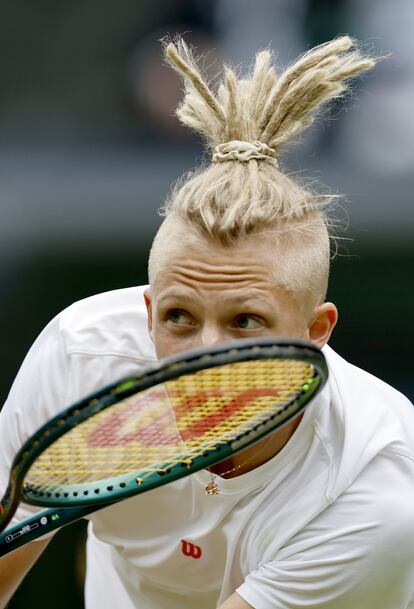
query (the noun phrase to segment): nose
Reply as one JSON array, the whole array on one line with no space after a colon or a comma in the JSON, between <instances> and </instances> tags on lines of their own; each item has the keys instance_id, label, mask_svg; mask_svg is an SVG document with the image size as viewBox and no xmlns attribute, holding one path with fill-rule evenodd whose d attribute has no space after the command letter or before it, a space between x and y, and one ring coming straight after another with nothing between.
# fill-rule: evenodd
<instances>
[{"instance_id":1,"label":"nose","mask_svg":"<svg viewBox=\"0 0 414 609\"><path fill-rule=\"evenodd\" d=\"M214 324L209 323L204 325L202 329L200 337L201 341L200 347L204 347L205 348L210 347L218 343L224 342L226 339L225 332L221 328Z\"/></svg>"}]
</instances>

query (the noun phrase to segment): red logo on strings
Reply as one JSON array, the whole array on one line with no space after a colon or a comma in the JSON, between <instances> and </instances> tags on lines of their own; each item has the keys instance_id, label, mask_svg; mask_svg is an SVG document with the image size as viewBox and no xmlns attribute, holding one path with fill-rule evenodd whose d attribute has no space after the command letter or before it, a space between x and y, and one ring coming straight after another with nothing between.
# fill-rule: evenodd
<instances>
[{"instance_id":1,"label":"red logo on strings","mask_svg":"<svg viewBox=\"0 0 414 609\"><path fill-rule=\"evenodd\" d=\"M152 390L134 400L122 411L112 413L90 433L88 440L90 446L100 447L117 446L123 446L131 442L136 442L146 445L163 445L170 446L183 441L187 441L203 435L206 429L214 428L243 409L250 402L261 397L277 397L278 391L274 388L264 387L260 388L252 388L242 391L222 404L213 412L199 418L178 433L175 423L183 416L211 398L225 396L226 392L222 389L204 390L180 398L180 394L176 391L167 392L156 389ZM162 409L147 422L135 429L128 430L129 423L139 419L142 412L153 405L168 399L174 398L174 407Z\"/></svg>"},{"instance_id":2,"label":"red logo on strings","mask_svg":"<svg viewBox=\"0 0 414 609\"><path fill-rule=\"evenodd\" d=\"M200 547L186 540L181 540L182 549L182 553L186 556L191 557L195 559L199 559L202 555L202 551Z\"/></svg>"}]
</instances>

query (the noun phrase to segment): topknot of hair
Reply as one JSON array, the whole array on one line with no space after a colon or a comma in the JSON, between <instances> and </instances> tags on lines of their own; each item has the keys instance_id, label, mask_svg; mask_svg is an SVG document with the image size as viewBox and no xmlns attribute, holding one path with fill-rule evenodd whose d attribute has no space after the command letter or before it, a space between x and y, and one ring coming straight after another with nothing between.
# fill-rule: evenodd
<instances>
[{"instance_id":1,"label":"topknot of hair","mask_svg":"<svg viewBox=\"0 0 414 609\"><path fill-rule=\"evenodd\" d=\"M342 95L347 88L350 79L373 67L375 63L373 59L363 56L356 42L348 36L342 36L310 50L279 75L274 67L272 53L266 50L257 53L254 65L248 74L238 78L234 70L229 67L224 68L221 82L216 90L211 87L199 69L194 53L181 38L165 43L165 59L185 80L185 97L176 112L182 123L204 136L209 148L213 149L219 144L234 140L254 142L259 141L277 150L311 124L319 110L329 101Z\"/></svg>"}]
</instances>

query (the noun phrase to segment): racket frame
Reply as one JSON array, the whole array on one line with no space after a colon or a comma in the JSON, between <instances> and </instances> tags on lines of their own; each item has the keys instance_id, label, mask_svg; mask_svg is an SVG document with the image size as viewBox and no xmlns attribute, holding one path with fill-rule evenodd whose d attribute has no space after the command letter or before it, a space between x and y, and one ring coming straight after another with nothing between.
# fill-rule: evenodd
<instances>
[{"instance_id":1,"label":"racket frame","mask_svg":"<svg viewBox=\"0 0 414 609\"><path fill-rule=\"evenodd\" d=\"M187 353L165 358L147 367L134 377L128 377L110 384L78 401L48 421L23 444L13 461L8 486L2 500L3 510L0 514L0 528L4 528L11 519L20 501L34 505L51 508L0 534L0 556L33 538L39 537L39 528L45 533L123 499L176 480L222 461L262 439L271 431L277 429L301 413L305 407L325 384L328 377L328 370L324 356L318 348L310 343L296 339L289 339L257 337L224 343L205 349L198 349ZM131 472L115 477L111 484L106 480L74 485L75 492L68 484L64 491L49 492L40 496L28 486L24 486L25 475L39 455L56 440L83 421L138 392L181 376L209 368L245 361L273 359L276 353L278 359L300 360L310 364L316 372L306 391L263 423L259 423L241 437L197 456L186 458L180 463L170 466L166 462L164 474L159 468L141 481L137 473ZM282 424L277 423L283 415Z\"/></svg>"}]
</instances>

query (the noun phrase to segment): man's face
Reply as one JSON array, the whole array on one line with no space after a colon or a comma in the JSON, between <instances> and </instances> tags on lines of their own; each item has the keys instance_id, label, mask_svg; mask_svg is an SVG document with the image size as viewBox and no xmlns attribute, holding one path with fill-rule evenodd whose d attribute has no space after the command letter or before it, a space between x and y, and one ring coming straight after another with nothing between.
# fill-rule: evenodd
<instances>
[{"instance_id":1,"label":"man's face","mask_svg":"<svg viewBox=\"0 0 414 609\"><path fill-rule=\"evenodd\" d=\"M157 275L146 296L149 318L149 327L158 357L163 357L194 348L207 347L223 341L259 336L280 336L310 339L311 314L306 315L306 307L286 290L275 285L272 280L274 250L260 237L247 239L230 247L226 247L205 242L194 246L183 246L180 254L168 261Z\"/></svg>"}]
</instances>

